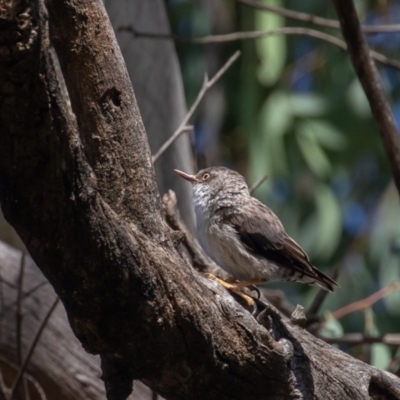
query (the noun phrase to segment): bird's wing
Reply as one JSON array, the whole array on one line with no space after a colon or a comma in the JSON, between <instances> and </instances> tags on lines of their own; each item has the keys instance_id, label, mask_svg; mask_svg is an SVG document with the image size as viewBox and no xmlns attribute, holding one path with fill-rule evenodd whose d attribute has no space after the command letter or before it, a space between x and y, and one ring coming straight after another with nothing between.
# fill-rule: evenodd
<instances>
[{"instance_id":1,"label":"bird's wing","mask_svg":"<svg viewBox=\"0 0 400 400\"><path fill-rule=\"evenodd\" d=\"M314 279L316 284L322 286L328 290L333 291L334 286L338 286L336 282L313 266L304 250L291 238L287 235L282 224L276 215L267 207L256 199L252 199L252 203L244 207L239 211L230 216L229 221L237 232L240 240L251 251L271 261Z\"/></svg>"}]
</instances>

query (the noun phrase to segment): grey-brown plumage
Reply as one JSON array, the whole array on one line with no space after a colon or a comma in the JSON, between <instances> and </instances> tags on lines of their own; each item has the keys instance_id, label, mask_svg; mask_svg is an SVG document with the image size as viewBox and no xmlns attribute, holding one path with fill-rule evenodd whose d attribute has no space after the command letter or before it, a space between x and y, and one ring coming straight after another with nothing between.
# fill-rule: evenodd
<instances>
[{"instance_id":1,"label":"grey-brown plumage","mask_svg":"<svg viewBox=\"0 0 400 400\"><path fill-rule=\"evenodd\" d=\"M270 281L294 281L319 286L326 290L333 291L336 282L313 266L304 250L292 239L286 233L283 226L277 216L266 206L251 196L243 176L225 167L212 167L200 171L197 175L189 175L183 172L176 170L179 175L193 184L192 192L197 222L197 229L200 242L210 257L229 273L238 280L259 283Z\"/></svg>"}]
</instances>

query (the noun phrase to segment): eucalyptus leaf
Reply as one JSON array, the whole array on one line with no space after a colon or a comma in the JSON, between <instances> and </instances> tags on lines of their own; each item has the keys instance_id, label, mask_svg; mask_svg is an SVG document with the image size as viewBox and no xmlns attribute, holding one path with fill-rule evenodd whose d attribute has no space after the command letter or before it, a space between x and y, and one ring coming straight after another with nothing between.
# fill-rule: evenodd
<instances>
[{"instance_id":1,"label":"eucalyptus leaf","mask_svg":"<svg viewBox=\"0 0 400 400\"><path fill-rule=\"evenodd\" d=\"M257 76L260 83L266 86L270 86L276 82L280 76L286 59L286 38L282 35L277 35L263 38L256 41L256 47L260 62L257 72ZM255 26L256 30L263 31L276 29L283 26L285 21L283 17L273 13L257 12L255 16ZM268 0L268 5L279 7L282 6L282 1L278 0Z\"/></svg>"},{"instance_id":2,"label":"eucalyptus leaf","mask_svg":"<svg viewBox=\"0 0 400 400\"><path fill-rule=\"evenodd\" d=\"M343 328L340 322L332 316L332 314L328 311L324 312L325 321L322 328L320 329L319 334L323 336L323 337L332 338L337 338L343 336Z\"/></svg>"},{"instance_id":3,"label":"eucalyptus leaf","mask_svg":"<svg viewBox=\"0 0 400 400\"><path fill-rule=\"evenodd\" d=\"M328 104L327 100L323 97L319 95L312 93L292 93L290 96L290 102L292 107L292 111L294 115L301 117L315 117L320 116L324 114L328 111Z\"/></svg>"},{"instance_id":4,"label":"eucalyptus leaf","mask_svg":"<svg viewBox=\"0 0 400 400\"><path fill-rule=\"evenodd\" d=\"M344 148L347 142L347 141L344 135L330 123L324 120L306 119L306 120L299 122L301 132L303 134L319 143L322 146L328 149L335 150L340 150Z\"/></svg>"},{"instance_id":5,"label":"eucalyptus leaf","mask_svg":"<svg viewBox=\"0 0 400 400\"><path fill-rule=\"evenodd\" d=\"M391 358L391 353L390 348L386 344L380 343L374 343L371 347L371 359L370 363L374 366L381 369L386 370L388 367L392 357Z\"/></svg>"},{"instance_id":6,"label":"eucalyptus leaf","mask_svg":"<svg viewBox=\"0 0 400 400\"><path fill-rule=\"evenodd\" d=\"M349 86L346 94L346 98L349 105L359 117L369 117L371 114L370 107L364 91L360 83L358 78L355 78Z\"/></svg>"},{"instance_id":7,"label":"eucalyptus leaf","mask_svg":"<svg viewBox=\"0 0 400 400\"><path fill-rule=\"evenodd\" d=\"M307 130L304 131L304 126L298 125L296 129L296 139L299 146L301 152L308 166L315 175L321 178L327 177L331 172L332 168L329 160L326 154L319 144L315 139L310 136Z\"/></svg>"},{"instance_id":8,"label":"eucalyptus leaf","mask_svg":"<svg viewBox=\"0 0 400 400\"><path fill-rule=\"evenodd\" d=\"M379 278L381 286L384 287L394 282L400 282L400 259L399 255L395 254L389 254L383 258L380 267L380 271ZM391 293L383 299L388 312L392 315L400 316L400 289Z\"/></svg>"},{"instance_id":9,"label":"eucalyptus leaf","mask_svg":"<svg viewBox=\"0 0 400 400\"><path fill-rule=\"evenodd\" d=\"M331 256L338 246L342 230L342 222L340 206L330 187L324 184L320 184L317 189L316 194L317 211L319 218L319 223L317 247L316 253L320 258L327 259Z\"/></svg>"}]
</instances>

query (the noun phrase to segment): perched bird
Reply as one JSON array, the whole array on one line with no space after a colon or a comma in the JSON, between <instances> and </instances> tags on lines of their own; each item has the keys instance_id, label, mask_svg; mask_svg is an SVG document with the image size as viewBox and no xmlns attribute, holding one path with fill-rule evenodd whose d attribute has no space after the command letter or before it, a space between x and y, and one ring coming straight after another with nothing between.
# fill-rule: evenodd
<instances>
[{"instance_id":1,"label":"perched bird","mask_svg":"<svg viewBox=\"0 0 400 400\"><path fill-rule=\"evenodd\" d=\"M288 235L278 217L266 206L252 196L243 176L236 172L224 167L211 167L200 171L195 175L190 175L178 170L174 170L178 175L192 183L192 194L197 222L198 237L204 249L213 260L240 282L233 286L241 287L259 284L270 281L293 281L317 286L332 292L337 283L311 264L309 258L302 248Z\"/></svg>"}]
</instances>

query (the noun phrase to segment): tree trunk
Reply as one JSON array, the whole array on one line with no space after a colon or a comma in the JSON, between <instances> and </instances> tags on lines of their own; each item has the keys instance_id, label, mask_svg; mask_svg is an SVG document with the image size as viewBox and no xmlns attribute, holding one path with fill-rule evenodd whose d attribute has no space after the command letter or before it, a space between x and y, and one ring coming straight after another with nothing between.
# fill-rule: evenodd
<instances>
[{"instance_id":1,"label":"tree trunk","mask_svg":"<svg viewBox=\"0 0 400 400\"><path fill-rule=\"evenodd\" d=\"M165 41L133 38L131 33L119 30L120 27L132 25L138 29L158 33L165 33L170 32L169 23L164 1L160 0L105 0L106 9L113 27L132 83L134 88L140 112L147 134L151 151L154 154L179 126L185 115L186 109L182 78L174 44L170 41ZM176 193L180 206L180 210L186 224L193 233L194 230L194 215L191 197L191 187L182 180L177 179L173 169L178 169L193 173L193 158L190 135L186 134L179 137L164 154L155 166L156 175L159 191L164 193L171 189Z\"/></svg>"},{"instance_id":2,"label":"tree trunk","mask_svg":"<svg viewBox=\"0 0 400 400\"><path fill-rule=\"evenodd\" d=\"M0 172L0 197L4 214L20 235L36 263L46 276L63 302L73 331L88 352L101 355L103 376L108 399L125 399L130 393L133 379L138 379L169 399L333 399L400 398L399 378L361 362L329 346L300 327L280 318L273 308L262 303L252 313L245 309L214 281L207 280L193 269L177 250L181 236L170 230L163 218L148 143L125 66L102 3L94 0L65 0L44 2L31 0L11 4L0 26L1 59L0 82L1 103ZM63 73L57 67L57 56Z\"/></svg>"},{"instance_id":3,"label":"tree trunk","mask_svg":"<svg viewBox=\"0 0 400 400\"><path fill-rule=\"evenodd\" d=\"M64 308L60 303L53 313L35 349L27 368L30 396L31 400L40 399L37 387L41 387L48 399L67 400L101 400L105 398L104 385L100 378L99 357L88 354L83 350L81 345L71 331ZM0 315L0 361L5 382L10 386L15 377L17 369L17 344L16 321L18 289L18 280L20 273L22 253L0 241L0 268L2 301ZM21 344L23 359L25 359L34 337L56 296L54 290L28 255L24 264L22 299L22 315ZM151 390L139 382L136 383L134 393L130 398L136 400L150 400L152 395Z\"/></svg>"}]
</instances>

